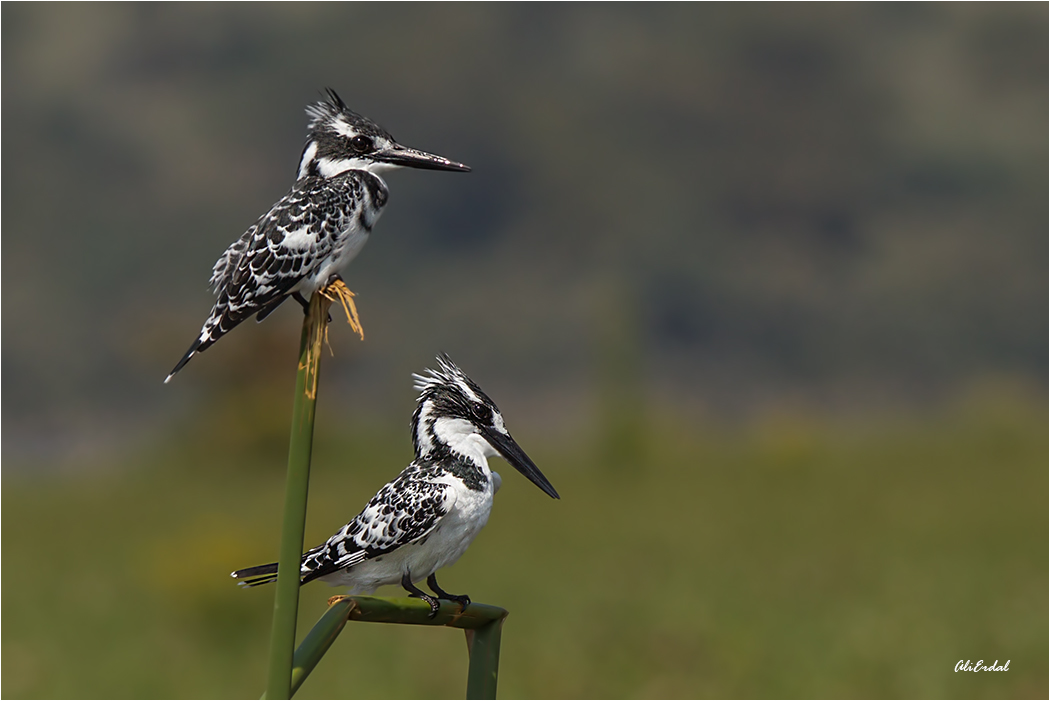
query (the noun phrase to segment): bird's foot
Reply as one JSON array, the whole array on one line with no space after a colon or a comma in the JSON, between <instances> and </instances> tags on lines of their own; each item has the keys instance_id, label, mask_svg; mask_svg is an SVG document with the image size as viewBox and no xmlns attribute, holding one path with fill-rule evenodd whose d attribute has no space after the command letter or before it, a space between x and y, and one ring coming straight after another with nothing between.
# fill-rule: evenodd
<instances>
[{"instance_id":1,"label":"bird's foot","mask_svg":"<svg viewBox=\"0 0 1050 701\"><path fill-rule=\"evenodd\" d=\"M415 586L411 581L409 574L405 573L402 578L401 584L404 589L409 592L410 598L418 598L424 601L429 605L431 610L428 616L432 620L438 613L440 606L436 598L427 594Z\"/></svg>"},{"instance_id":2,"label":"bird's foot","mask_svg":"<svg viewBox=\"0 0 1050 701\"><path fill-rule=\"evenodd\" d=\"M333 275L319 293L333 302L340 301L352 330L359 334L362 341L364 337L363 331L354 300L355 295L338 275Z\"/></svg>"},{"instance_id":3,"label":"bird's foot","mask_svg":"<svg viewBox=\"0 0 1050 701\"><path fill-rule=\"evenodd\" d=\"M431 610L427 617L431 619L436 617L440 607L439 600L424 593L417 594L410 594L410 597L415 598L419 598L426 602L430 607Z\"/></svg>"},{"instance_id":4,"label":"bird's foot","mask_svg":"<svg viewBox=\"0 0 1050 701\"><path fill-rule=\"evenodd\" d=\"M471 603L471 598L467 595L456 595L450 594L441 589L437 582L435 574L431 574L427 579L427 584L429 588L441 598L455 602L459 604L461 608L460 613L463 613Z\"/></svg>"}]
</instances>

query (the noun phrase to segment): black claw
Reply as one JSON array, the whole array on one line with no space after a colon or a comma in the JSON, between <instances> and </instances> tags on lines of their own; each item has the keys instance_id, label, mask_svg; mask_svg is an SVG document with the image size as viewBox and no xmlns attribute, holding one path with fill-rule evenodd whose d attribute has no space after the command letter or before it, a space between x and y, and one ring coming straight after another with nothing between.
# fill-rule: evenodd
<instances>
[{"instance_id":1,"label":"black claw","mask_svg":"<svg viewBox=\"0 0 1050 701\"><path fill-rule=\"evenodd\" d=\"M419 598L426 602L430 607L431 611L428 617L432 619L437 615L439 608L438 600L417 588L412 582L409 574L405 573L402 578L401 584L404 589L409 592L410 597Z\"/></svg>"},{"instance_id":2,"label":"black claw","mask_svg":"<svg viewBox=\"0 0 1050 701\"><path fill-rule=\"evenodd\" d=\"M453 595L446 592L438 585L436 578L436 574L432 574L426 579L428 587L440 597L460 604L461 608L461 614L470 604L472 599L467 595Z\"/></svg>"}]
</instances>

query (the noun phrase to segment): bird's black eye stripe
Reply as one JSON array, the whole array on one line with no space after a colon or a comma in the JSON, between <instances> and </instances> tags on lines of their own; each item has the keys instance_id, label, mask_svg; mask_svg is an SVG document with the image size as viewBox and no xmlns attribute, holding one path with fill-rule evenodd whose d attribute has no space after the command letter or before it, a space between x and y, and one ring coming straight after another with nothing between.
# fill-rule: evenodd
<instances>
[{"instance_id":1,"label":"bird's black eye stripe","mask_svg":"<svg viewBox=\"0 0 1050 701\"><path fill-rule=\"evenodd\" d=\"M360 153L365 153L371 151L373 148L373 142L370 137L362 135L356 135L350 141L351 147L356 151Z\"/></svg>"}]
</instances>

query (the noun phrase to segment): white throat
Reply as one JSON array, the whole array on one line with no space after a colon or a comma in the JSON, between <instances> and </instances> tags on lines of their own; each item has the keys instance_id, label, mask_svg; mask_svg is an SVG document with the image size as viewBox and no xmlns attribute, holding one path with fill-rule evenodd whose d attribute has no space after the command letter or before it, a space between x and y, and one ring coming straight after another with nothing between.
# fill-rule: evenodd
<instances>
[{"instance_id":1,"label":"white throat","mask_svg":"<svg viewBox=\"0 0 1050 701\"><path fill-rule=\"evenodd\" d=\"M331 178L350 170L368 170L370 162L363 159L349 158L332 159L325 157L321 157L316 160L317 170L320 175L325 178Z\"/></svg>"},{"instance_id":2,"label":"white throat","mask_svg":"<svg viewBox=\"0 0 1050 701\"><path fill-rule=\"evenodd\" d=\"M498 455L497 451L480 435L476 431L471 423L465 419L441 417L434 421L434 432L439 441L448 446L452 451L473 462L485 472L489 471L487 458Z\"/></svg>"}]
</instances>

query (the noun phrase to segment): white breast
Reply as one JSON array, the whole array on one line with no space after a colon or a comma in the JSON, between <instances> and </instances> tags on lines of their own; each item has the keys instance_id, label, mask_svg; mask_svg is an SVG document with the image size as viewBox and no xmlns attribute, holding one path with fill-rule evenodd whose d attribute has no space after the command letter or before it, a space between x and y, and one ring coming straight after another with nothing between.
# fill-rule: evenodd
<instances>
[{"instance_id":1,"label":"white breast","mask_svg":"<svg viewBox=\"0 0 1050 701\"><path fill-rule=\"evenodd\" d=\"M335 235L334 247L313 273L307 276L294 288L308 298L315 291L324 286L333 275L340 274L359 253L367 242L370 234L370 229L374 226L382 212L382 208L374 202L368 188L361 186L362 200L352 211L343 212L338 225L339 233Z\"/></svg>"},{"instance_id":2,"label":"white breast","mask_svg":"<svg viewBox=\"0 0 1050 701\"><path fill-rule=\"evenodd\" d=\"M354 220L350 227L340 234L338 243L330 256L325 259L314 274L305 281L301 288L303 293L308 296L326 284L332 275L341 273L358 254L369 238L369 232L362 227Z\"/></svg>"},{"instance_id":3,"label":"white breast","mask_svg":"<svg viewBox=\"0 0 1050 701\"><path fill-rule=\"evenodd\" d=\"M496 487L491 478L482 490L469 490L459 478L449 476L445 478L450 488L451 507L435 529L424 541L403 546L390 553L354 566L350 569L321 578L333 586L348 586L351 594L372 594L379 586L400 584L403 575L408 571L414 583L424 580L439 569L455 563L464 553L488 521Z\"/></svg>"}]
</instances>

